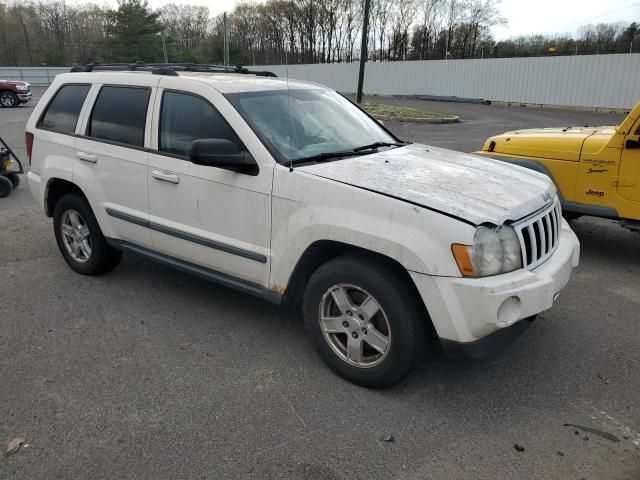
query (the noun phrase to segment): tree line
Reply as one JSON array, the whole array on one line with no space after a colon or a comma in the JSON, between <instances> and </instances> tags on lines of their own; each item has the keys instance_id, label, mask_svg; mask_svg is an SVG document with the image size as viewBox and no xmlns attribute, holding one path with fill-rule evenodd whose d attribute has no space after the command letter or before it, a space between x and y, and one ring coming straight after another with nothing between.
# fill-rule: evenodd
<instances>
[{"instance_id":1,"label":"tree line","mask_svg":"<svg viewBox=\"0 0 640 480\"><path fill-rule=\"evenodd\" d=\"M170 4L153 11L144 0L120 0L117 9L94 4L70 4L62 0L16 0L9 3L0 3L0 65L17 66L85 64L93 61L110 62L163 62L165 53L169 61L180 62L221 63L223 58L224 15L211 16L208 7ZM491 27L506 23L500 12L500 0L372 0L368 40L368 59L374 61L482 58L640 52L640 31L636 22L630 23L587 25L580 28L576 35L530 35L497 42L491 36ZM268 0L261 3L241 2L226 16L231 64L275 64L349 62L358 59L363 8L363 0Z\"/></svg>"}]
</instances>

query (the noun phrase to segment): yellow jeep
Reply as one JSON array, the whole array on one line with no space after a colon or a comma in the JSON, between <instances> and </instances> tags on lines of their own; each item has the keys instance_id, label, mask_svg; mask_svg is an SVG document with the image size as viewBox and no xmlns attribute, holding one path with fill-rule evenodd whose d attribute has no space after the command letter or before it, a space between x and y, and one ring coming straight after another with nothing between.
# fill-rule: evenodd
<instances>
[{"instance_id":1,"label":"yellow jeep","mask_svg":"<svg viewBox=\"0 0 640 480\"><path fill-rule=\"evenodd\" d=\"M556 183L566 217L571 218L587 215L625 220L627 225L637 228L640 217L640 104L639 102L619 126L602 127L562 128L550 128L512 131L489 138L477 154L519 165L548 175Z\"/></svg>"}]
</instances>

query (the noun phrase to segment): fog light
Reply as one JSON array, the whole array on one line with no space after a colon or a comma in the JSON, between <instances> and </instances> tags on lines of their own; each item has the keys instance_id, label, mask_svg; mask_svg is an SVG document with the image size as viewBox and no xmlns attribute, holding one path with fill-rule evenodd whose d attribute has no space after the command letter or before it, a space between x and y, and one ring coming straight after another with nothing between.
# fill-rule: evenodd
<instances>
[{"instance_id":1,"label":"fog light","mask_svg":"<svg viewBox=\"0 0 640 480\"><path fill-rule=\"evenodd\" d=\"M511 296L504 300L498 309L497 314L497 318L498 322L504 325L508 325L516 321L520 317L521 309L521 303L519 297Z\"/></svg>"}]
</instances>

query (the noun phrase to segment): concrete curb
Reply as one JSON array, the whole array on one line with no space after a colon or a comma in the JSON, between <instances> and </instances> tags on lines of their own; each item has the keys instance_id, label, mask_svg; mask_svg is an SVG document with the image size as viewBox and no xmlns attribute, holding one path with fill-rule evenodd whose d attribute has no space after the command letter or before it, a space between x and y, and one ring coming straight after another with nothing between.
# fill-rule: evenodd
<instances>
[{"instance_id":1,"label":"concrete curb","mask_svg":"<svg viewBox=\"0 0 640 480\"><path fill-rule=\"evenodd\" d=\"M457 123L460 121L459 116L455 116L440 118L425 118L403 117L399 116L377 115L371 115L376 119L382 121L387 121L410 122L414 123L435 124L446 124Z\"/></svg>"},{"instance_id":2,"label":"concrete curb","mask_svg":"<svg viewBox=\"0 0 640 480\"><path fill-rule=\"evenodd\" d=\"M611 107L613 108L603 107L586 107L566 105L543 104L520 102L492 101L491 104L494 105L525 108L538 109L546 109L572 111L589 112L616 114L622 114L629 115L630 109L619 108Z\"/></svg>"}]
</instances>

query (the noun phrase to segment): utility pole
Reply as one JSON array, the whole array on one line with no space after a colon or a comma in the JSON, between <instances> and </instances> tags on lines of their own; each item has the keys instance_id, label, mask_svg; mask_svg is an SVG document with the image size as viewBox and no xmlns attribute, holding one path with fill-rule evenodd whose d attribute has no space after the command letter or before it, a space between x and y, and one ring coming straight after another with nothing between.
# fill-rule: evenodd
<instances>
[{"instance_id":1,"label":"utility pole","mask_svg":"<svg viewBox=\"0 0 640 480\"><path fill-rule=\"evenodd\" d=\"M365 68L365 64L367 57L368 28L370 7L370 0L365 0L362 33L362 37L360 57L358 81L357 88L356 101L359 105L362 101L362 96Z\"/></svg>"},{"instance_id":2,"label":"utility pole","mask_svg":"<svg viewBox=\"0 0 640 480\"><path fill-rule=\"evenodd\" d=\"M228 37L227 18L227 14L228 13L224 12L223 17L223 29L224 45L223 58L223 62L224 66L229 65L229 44Z\"/></svg>"},{"instance_id":3,"label":"utility pole","mask_svg":"<svg viewBox=\"0 0 640 480\"><path fill-rule=\"evenodd\" d=\"M167 64L168 62L168 57L166 43L164 31L162 31L161 34L162 45L163 49L164 59L164 63Z\"/></svg>"}]
</instances>

